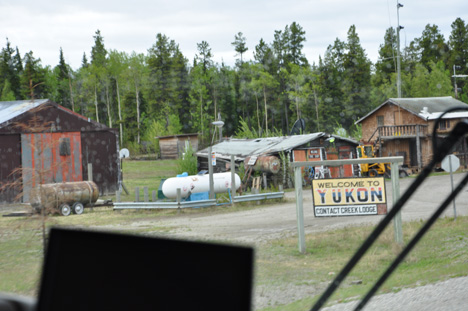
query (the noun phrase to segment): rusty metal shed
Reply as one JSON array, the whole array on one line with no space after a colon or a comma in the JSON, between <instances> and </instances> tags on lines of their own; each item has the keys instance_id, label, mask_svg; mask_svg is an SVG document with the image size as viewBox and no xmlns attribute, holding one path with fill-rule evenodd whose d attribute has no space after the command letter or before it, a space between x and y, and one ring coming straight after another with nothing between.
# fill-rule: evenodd
<instances>
[{"instance_id":1,"label":"rusty metal shed","mask_svg":"<svg viewBox=\"0 0 468 311\"><path fill-rule=\"evenodd\" d=\"M118 151L118 136L117 131L74 112L47 99L40 100L8 101L0 102L0 202L10 202L19 201L28 202L30 189L40 183L88 180L88 164L92 164L93 170L93 179L99 187L100 194L114 193L117 189L120 179L120 175Z\"/></svg>"}]
</instances>

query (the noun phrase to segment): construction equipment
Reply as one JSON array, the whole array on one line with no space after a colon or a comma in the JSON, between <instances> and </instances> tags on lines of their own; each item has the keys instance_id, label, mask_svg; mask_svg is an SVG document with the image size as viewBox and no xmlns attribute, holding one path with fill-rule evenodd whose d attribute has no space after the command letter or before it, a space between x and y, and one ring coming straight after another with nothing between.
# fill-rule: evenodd
<instances>
[{"instance_id":1,"label":"construction equipment","mask_svg":"<svg viewBox=\"0 0 468 311\"><path fill-rule=\"evenodd\" d=\"M390 167L389 163L370 163L368 164L359 164L360 168L360 172L361 176L365 176L374 177L381 176L390 177ZM357 152L358 158L375 158L374 149L373 145L361 145L357 147Z\"/></svg>"},{"instance_id":2,"label":"construction equipment","mask_svg":"<svg viewBox=\"0 0 468 311\"><path fill-rule=\"evenodd\" d=\"M390 178L391 167L389 163L371 163L369 164L359 164L360 168L360 176L365 176L372 177L383 176L387 178ZM358 158L376 158L374 148L374 146L369 144L370 145L363 145L357 146L357 154ZM399 166L399 177L403 178L408 176L412 173L411 169L403 166Z\"/></svg>"}]
</instances>

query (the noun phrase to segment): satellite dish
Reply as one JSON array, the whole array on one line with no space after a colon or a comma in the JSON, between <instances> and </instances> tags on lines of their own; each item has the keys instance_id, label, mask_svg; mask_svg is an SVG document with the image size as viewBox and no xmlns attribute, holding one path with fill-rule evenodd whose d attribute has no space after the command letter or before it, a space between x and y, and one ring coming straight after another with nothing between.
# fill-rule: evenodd
<instances>
[{"instance_id":1,"label":"satellite dish","mask_svg":"<svg viewBox=\"0 0 468 311\"><path fill-rule=\"evenodd\" d=\"M124 148L119 151L119 155L120 159L124 158L128 158L130 155L129 150L126 148Z\"/></svg>"},{"instance_id":2,"label":"satellite dish","mask_svg":"<svg viewBox=\"0 0 468 311\"><path fill-rule=\"evenodd\" d=\"M224 123L223 121L215 121L213 122L212 123L212 124L219 128L223 127Z\"/></svg>"},{"instance_id":3,"label":"satellite dish","mask_svg":"<svg viewBox=\"0 0 468 311\"><path fill-rule=\"evenodd\" d=\"M303 134L305 130L305 120L301 118L297 120L296 120L291 130L290 136L291 135L296 135Z\"/></svg>"}]
</instances>

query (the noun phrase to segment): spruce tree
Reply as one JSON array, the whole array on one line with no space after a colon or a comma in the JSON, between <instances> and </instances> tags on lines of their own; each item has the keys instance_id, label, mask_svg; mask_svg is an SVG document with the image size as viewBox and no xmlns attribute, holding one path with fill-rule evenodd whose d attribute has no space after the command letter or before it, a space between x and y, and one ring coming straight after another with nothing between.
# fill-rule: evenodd
<instances>
[{"instance_id":1,"label":"spruce tree","mask_svg":"<svg viewBox=\"0 0 468 311\"><path fill-rule=\"evenodd\" d=\"M461 18L457 18L452 24L452 30L449 39L448 43L450 50L450 58L448 64L448 69L450 70L455 69L456 74L468 74L468 25ZM457 90L458 98L464 101L464 102L468 102L468 83L466 79L456 79L457 88L461 88L461 92Z\"/></svg>"},{"instance_id":2,"label":"spruce tree","mask_svg":"<svg viewBox=\"0 0 468 311\"><path fill-rule=\"evenodd\" d=\"M4 88L7 81L9 85L9 90L13 92L16 99L22 99L23 97L21 93L21 75L23 70L21 57L17 47L15 54L15 49L13 49L7 37L6 47L1 49L0 56L0 91ZM9 94L8 96L10 99L11 97Z\"/></svg>"},{"instance_id":3,"label":"spruce tree","mask_svg":"<svg viewBox=\"0 0 468 311\"><path fill-rule=\"evenodd\" d=\"M353 24L348 31L348 37L346 45L346 52L343 59L344 78L343 82L344 100L344 116L342 116L340 124L347 130L349 130L353 123L373 108L369 103L369 99L371 82L371 63L360 43L359 37L356 31L356 28Z\"/></svg>"},{"instance_id":4,"label":"spruce tree","mask_svg":"<svg viewBox=\"0 0 468 311\"><path fill-rule=\"evenodd\" d=\"M240 57L240 61L238 65L241 66L243 62L243 55L248 49L247 45L246 44L246 38L244 37L242 32L238 32L235 36L235 40L230 44L235 48L233 49L237 52L236 56L239 55Z\"/></svg>"},{"instance_id":5,"label":"spruce tree","mask_svg":"<svg viewBox=\"0 0 468 311\"><path fill-rule=\"evenodd\" d=\"M71 83L69 69L65 62L62 48L60 48L59 60L59 64L55 68L54 70L57 81L57 96L55 101L61 105L72 110L75 110L72 104L71 93Z\"/></svg>"},{"instance_id":6,"label":"spruce tree","mask_svg":"<svg viewBox=\"0 0 468 311\"><path fill-rule=\"evenodd\" d=\"M437 25L433 25L427 24L420 38L415 39L416 45L420 54L420 63L430 70L430 62L447 61L449 57L448 50L448 46L446 42Z\"/></svg>"}]
</instances>

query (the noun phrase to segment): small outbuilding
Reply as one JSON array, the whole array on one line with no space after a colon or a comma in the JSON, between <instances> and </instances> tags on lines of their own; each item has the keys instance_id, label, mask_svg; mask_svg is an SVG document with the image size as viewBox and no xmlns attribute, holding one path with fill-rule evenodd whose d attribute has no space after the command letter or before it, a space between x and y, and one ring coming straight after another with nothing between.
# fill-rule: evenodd
<instances>
[{"instance_id":1,"label":"small outbuilding","mask_svg":"<svg viewBox=\"0 0 468 311\"><path fill-rule=\"evenodd\" d=\"M166 159L178 159L180 155L184 152L189 144L195 153L198 149L198 133L192 133L190 134L182 134L165 136L157 137L159 140L159 144L161 156L161 159L165 160Z\"/></svg>"},{"instance_id":2,"label":"small outbuilding","mask_svg":"<svg viewBox=\"0 0 468 311\"><path fill-rule=\"evenodd\" d=\"M281 162L285 162L287 168L289 162L311 162L310 167L303 169L309 171L309 174L314 174L318 169L313 165L313 161L324 160L345 159L356 158L356 148L359 143L355 140L334 135L319 132L309 134L278 137L273 137L253 139L228 139L212 146L211 150L216 159L216 166L213 168L215 173L230 170L230 166L231 156L234 156L235 163L239 168L243 163L246 170L250 168L256 171L260 171L270 176L274 183L276 183L275 179L283 179L282 183L284 184L290 172L280 171ZM320 177L351 177L355 175L354 167L351 165L346 165L342 167L330 168L327 176ZM209 153L209 147L196 153L198 161L198 170L208 170L208 159L212 159ZM305 176L306 180L315 176Z\"/></svg>"},{"instance_id":3,"label":"small outbuilding","mask_svg":"<svg viewBox=\"0 0 468 311\"><path fill-rule=\"evenodd\" d=\"M29 193L32 188L40 184L46 183L65 182L88 180L88 164L92 164L93 180L98 186L101 195L115 192L118 188L120 180L120 170L118 138L117 131L74 112L47 99L40 100L6 101L0 103L0 202L13 202L18 201L29 202Z\"/></svg>"}]
</instances>

